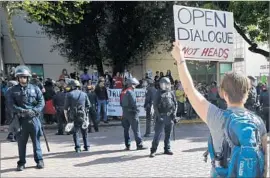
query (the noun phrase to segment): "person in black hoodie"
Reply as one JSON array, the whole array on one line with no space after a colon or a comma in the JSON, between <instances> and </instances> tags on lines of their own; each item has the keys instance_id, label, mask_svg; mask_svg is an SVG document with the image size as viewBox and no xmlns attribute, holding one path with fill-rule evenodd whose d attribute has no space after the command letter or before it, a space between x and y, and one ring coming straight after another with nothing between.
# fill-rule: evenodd
<instances>
[{"instance_id":1,"label":"person in black hoodie","mask_svg":"<svg viewBox=\"0 0 270 178\"><path fill-rule=\"evenodd\" d=\"M101 77L98 82L98 84L95 89L95 93L97 97L97 101L98 105L97 110L98 108L97 115L97 122L99 122L100 121L101 107L103 107L103 119L104 123L108 123L107 116L107 111L108 97L107 90L105 86L105 81L104 77Z\"/></svg>"}]
</instances>

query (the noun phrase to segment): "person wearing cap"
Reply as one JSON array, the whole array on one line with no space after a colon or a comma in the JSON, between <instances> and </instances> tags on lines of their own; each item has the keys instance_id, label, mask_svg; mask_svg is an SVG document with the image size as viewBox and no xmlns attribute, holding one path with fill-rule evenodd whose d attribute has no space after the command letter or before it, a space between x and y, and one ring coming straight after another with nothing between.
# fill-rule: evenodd
<instances>
[{"instance_id":1,"label":"person wearing cap","mask_svg":"<svg viewBox=\"0 0 270 178\"><path fill-rule=\"evenodd\" d=\"M43 134L39 117L43 109L45 104L43 96L41 90L36 86L29 83L30 77L31 77L31 73L28 67L24 66L18 66L15 70L15 75L19 83L19 84L11 88L10 95L8 101L9 101L8 105L12 107L12 112L15 114L19 121L18 122L19 124L16 137L18 141L19 155L19 160L17 163L17 170L21 171L25 168L26 160L25 158L26 154L26 147L29 136L31 137L33 148L34 155L34 159L37 164L36 167L40 169L44 168L44 164L43 159L42 152L40 144L40 138Z\"/></svg>"},{"instance_id":2,"label":"person wearing cap","mask_svg":"<svg viewBox=\"0 0 270 178\"><path fill-rule=\"evenodd\" d=\"M269 121L269 91L266 85L264 85L263 84L262 89L260 96L260 102L262 109L262 118L264 121L266 125L267 132L269 133L269 126L270 128Z\"/></svg>"},{"instance_id":3,"label":"person wearing cap","mask_svg":"<svg viewBox=\"0 0 270 178\"><path fill-rule=\"evenodd\" d=\"M127 81L128 88L127 89L122 91L120 98L120 104L122 108L123 112L122 127L123 125L124 130L124 134L125 146L126 146L125 150L130 150L130 139L129 132L130 126L133 131L136 143L137 149L138 150L148 149L147 148L143 146L143 143L140 130L139 115L139 110L137 104L135 91L134 90L139 83L137 79L135 78L128 78Z\"/></svg>"}]
</instances>

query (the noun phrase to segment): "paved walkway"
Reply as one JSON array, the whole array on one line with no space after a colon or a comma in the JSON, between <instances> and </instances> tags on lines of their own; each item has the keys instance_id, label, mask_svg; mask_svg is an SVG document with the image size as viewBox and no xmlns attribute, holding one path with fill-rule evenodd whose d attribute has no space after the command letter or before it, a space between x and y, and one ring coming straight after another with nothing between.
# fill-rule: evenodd
<instances>
[{"instance_id":1,"label":"paved walkway","mask_svg":"<svg viewBox=\"0 0 270 178\"><path fill-rule=\"evenodd\" d=\"M4 141L6 137L6 133L0 133L1 147L1 177L155 177L209 177L210 163L204 164L202 154L206 149L207 145L206 141L209 134L207 127L203 124L184 124L176 127L176 141L172 141L172 150L175 154L172 156L163 155L163 141L161 141L158 151L158 155L154 158L148 158L150 150L136 151L135 142L132 141L132 151L123 151L124 147L123 140L123 131L122 126L102 127L100 132L90 134L89 139L91 143L91 151L78 154L74 152L73 140L71 135L58 136L54 135L55 130L47 130L47 135L51 150L50 154L47 152L45 143L42 137L42 148L44 155L44 160L46 168L42 170L35 169L35 163L33 159L32 146L30 141L27 148L27 167L24 172L15 172L16 163L18 158L17 154L17 144ZM146 146L151 147L151 137L144 140ZM143 134L145 128L141 127Z\"/></svg>"}]
</instances>

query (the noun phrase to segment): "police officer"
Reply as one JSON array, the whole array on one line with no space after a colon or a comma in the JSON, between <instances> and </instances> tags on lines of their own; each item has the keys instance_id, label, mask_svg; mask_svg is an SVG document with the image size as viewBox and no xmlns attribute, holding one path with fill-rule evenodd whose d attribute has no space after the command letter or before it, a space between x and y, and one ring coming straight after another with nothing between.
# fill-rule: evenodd
<instances>
[{"instance_id":1,"label":"police officer","mask_svg":"<svg viewBox=\"0 0 270 178\"><path fill-rule=\"evenodd\" d=\"M6 112L7 110L6 115L7 116L6 123L8 125L10 125L9 129L9 133L7 139L8 140L12 141L10 142L14 142L16 141L16 137L14 132L13 134L12 124L14 116L14 112L13 114L12 109L8 104L9 103L8 99L10 99L10 92L12 87L18 84L18 82L14 80L12 80L7 83L8 88L6 94L5 93L6 102L5 100L6 104Z\"/></svg>"},{"instance_id":2,"label":"police officer","mask_svg":"<svg viewBox=\"0 0 270 178\"><path fill-rule=\"evenodd\" d=\"M30 70L25 66L18 66L15 70L15 76L17 77L19 84L13 87L10 92L9 104L12 108L13 112L17 115L20 125L20 132L18 132L17 136L19 151L19 160L17 164L17 170L22 171L25 167L26 159L25 161L26 151L26 145L28 140L29 134L32 140L34 155L34 159L37 164L37 168L40 169L44 168L41 146L40 148L40 136L43 134L39 117L44 107L44 101L42 93L40 89L36 86L29 84L29 77L31 77Z\"/></svg>"},{"instance_id":3,"label":"police officer","mask_svg":"<svg viewBox=\"0 0 270 178\"><path fill-rule=\"evenodd\" d=\"M78 80L72 80L69 84L71 91L67 93L65 100L64 111L65 117L67 121L70 120L74 122L73 134L73 138L75 145L75 150L77 153L81 152L80 140L79 135L79 131L81 132L83 140L84 146L84 151L89 151L90 146L87 139L87 134L88 136L87 130L89 122L87 118L87 114L90 106L90 103L87 94L80 90L80 86L81 86Z\"/></svg>"},{"instance_id":4,"label":"police officer","mask_svg":"<svg viewBox=\"0 0 270 178\"><path fill-rule=\"evenodd\" d=\"M252 76L248 76L248 77L250 80L250 88L247 101L246 100L245 107L249 110L255 112L256 110L256 108L258 104L257 91L255 85L256 78Z\"/></svg>"},{"instance_id":5,"label":"police officer","mask_svg":"<svg viewBox=\"0 0 270 178\"><path fill-rule=\"evenodd\" d=\"M176 122L177 102L175 95L171 90L171 86L170 79L166 77L164 77L159 81L160 85L160 89L157 92L154 99L154 108L156 116L155 129L155 134L152 143L152 145L150 157L154 157L157 149L162 132L163 128L165 132L164 147L164 154L170 155L174 155L170 148L170 138L171 132L174 122Z\"/></svg>"},{"instance_id":6,"label":"police officer","mask_svg":"<svg viewBox=\"0 0 270 178\"><path fill-rule=\"evenodd\" d=\"M269 132L269 126L270 128L269 121L269 91L267 87L268 86L263 85L265 86L262 86L262 90L260 96L260 102L262 109L262 117L265 122L266 126L267 132Z\"/></svg>"},{"instance_id":7,"label":"police officer","mask_svg":"<svg viewBox=\"0 0 270 178\"><path fill-rule=\"evenodd\" d=\"M144 107L146 111L146 129L144 137L149 137L151 132L151 122L153 115L153 113L151 113L151 110L153 106L153 101L157 90L156 90L154 82L152 79L149 79L147 80L149 85L146 92L145 101Z\"/></svg>"},{"instance_id":8,"label":"police officer","mask_svg":"<svg viewBox=\"0 0 270 178\"><path fill-rule=\"evenodd\" d=\"M87 88L87 93L90 103L89 118L92 122L94 127L95 132L98 132L99 131L98 124L96 118L97 112L96 114L97 106L97 97L94 91L95 90L94 86L90 85L88 85ZM91 125L92 124L89 124L88 131L88 132L92 132Z\"/></svg>"},{"instance_id":9,"label":"police officer","mask_svg":"<svg viewBox=\"0 0 270 178\"><path fill-rule=\"evenodd\" d=\"M65 93L64 88L65 84L63 83L59 83L59 91L53 97L53 104L56 110L56 114L58 125L58 133L57 131L56 135L63 135L64 133L64 125L66 122L66 120L64 114L64 103L66 95L66 91ZM65 80L63 79L59 79L63 82Z\"/></svg>"},{"instance_id":10,"label":"police officer","mask_svg":"<svg viewBox=\"0 0 270 178\"><path fill-rule=\"evenodd\" d=\"M139 115L139 110L136 104L136 95L134 91L134 90L139 83L137 79L135 78L130 78L126 80L128 87L126 90L123 90L121 95L120 102L123 112L122 126L124 127L124 135L126 150L130 150L130 142L129 131L130 127L132 128L136 142L137 150L142 150L147 148L143 146L142 138L141 137L139 120L138 113Z\"/></svg>"}]
</instances>

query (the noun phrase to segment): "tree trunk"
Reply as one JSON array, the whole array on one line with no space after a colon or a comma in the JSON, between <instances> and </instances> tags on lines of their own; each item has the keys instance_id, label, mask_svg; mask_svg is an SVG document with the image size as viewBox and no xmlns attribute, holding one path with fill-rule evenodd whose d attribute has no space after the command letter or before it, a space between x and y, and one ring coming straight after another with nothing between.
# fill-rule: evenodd
<instances>
[{"instance_id":1,"label":"tree trunk","mask_svg":"<svg viewBox=\"0 0 270 178\"><path fill-rule=\"evenodd\" d=\"M6 20L8 27L10 41L14 51L16 55L16 59L19 64L24 65L25 63L23 59L22 54L20 50L19 46L16 40L13 26L12 21L12 14L10 14L7 6L9 5L7 3L3 3L2 6L4 11L6 15Z\"/></svg>"},{"instance_id":2,"label":"tree trunk","mask_svg":"<svg viewBox=\"0 0 270 178\"><path fill-rule=\"evenodd\" d=\"M102 76L104 75L103 64L102 58L101 49L99 45L99 41L98 39L97 32L95 29L94 36L94 42L96 45L97 55L96 60L96 64L99 75ZM95 28L94 26L93 28Z\"/></svg>"}]
</instances>

